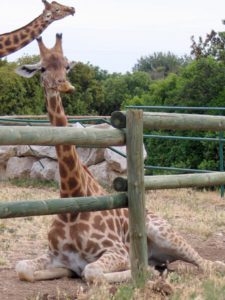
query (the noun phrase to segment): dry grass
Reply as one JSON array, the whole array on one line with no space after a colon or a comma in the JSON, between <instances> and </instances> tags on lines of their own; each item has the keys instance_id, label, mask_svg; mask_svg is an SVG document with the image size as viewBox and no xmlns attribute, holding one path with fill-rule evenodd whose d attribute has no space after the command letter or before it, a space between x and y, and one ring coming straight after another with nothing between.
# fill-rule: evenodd
<instances>
[{"instance_id":1,"label":"dry grass","mask_svg":"<svg viewBox=\"0 0 225 300\"><path fill-rule=\"evenodd\" d=\"M178 231L182 233L197 250L210 258L225 259L225 205L218 192L200 191L188 189L182 189L178 190L173 190L151 191L146 194L146 206L162 217L168 220ZM43 253L47 248L47 240L46 235L48 227L51 221L51 216L45 216L41 217L33 217L3 220L0 221L0 268L12 268L17 260L23 258L33 258ZM200 273L194 268L192 268L185 264L175 265L175 272L168 274L168 281L175 287L175 293L168 298L173 300L184 299L216 299L220 300L225 299L225 284L224 277L218 274L207 276ZM68 291L68 295L47 299L82 299L103 300L112 299L116 300L137 299L167 299L165 295L151 291L147 286L139 290L135 289L132 285L112 286L105 285L105 286L91 288L89 291L79 295L73 296ZM12 201L56 198L59 194L57 189L46 187L19 187L9 183L0 183L0 201ZM44 299L40 294L36 299ZM218 257L219 253L223 253L223 257Z\"/></svg>"},{"instance_id":2,"label":"dry grass","mask_svg":"<svg viewBox=\"0 0 225 300\"><path fill-rule=\"evenodd\" d=\"M190 189L180 189L178 190L163 190L151 191L147 193L146 200L147 207L155 212L163 218L167 220L180 232L182 232L196 235L206 239L211 235L215 233L224 232L225 228L225 200L220 197L219 192L202 191L198 191Z\"/></svg>"},{"instance_id":3,"label":"dry grass","mask_svg":"<svg viewBox=\"0 0 225 300\"><path fill-rule=\"evenodd\" d=\"M31 217L11 219L0 220L0 266L9 267L13 266L17 257L21 252L25 248L29 247L32 243L32 247L29 252L31 257L35 254L37 254L37 250L47 249L47 230L49 225L51 221L51 216L41 216L39 217ZM8 182L0 182L0 201L15 201L26 200L24 201L43 199L58 198L59 194L57 190L53 188L49 188L43 187L44 188L26 187L18 187ZM19 247L19 254L18 251L18 245Z\"/></svg>"}]
</instances>

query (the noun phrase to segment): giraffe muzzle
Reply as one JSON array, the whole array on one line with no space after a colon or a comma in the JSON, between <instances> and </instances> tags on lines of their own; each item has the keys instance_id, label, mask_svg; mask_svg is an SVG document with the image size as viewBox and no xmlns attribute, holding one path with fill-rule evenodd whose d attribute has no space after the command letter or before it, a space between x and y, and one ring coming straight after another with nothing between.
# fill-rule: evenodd
<instances>
[{"instance_id":1,"label":"giraffe muzzle","mask_svg":"<svg viewBox=\"0 0 225 300\"><path fill-rule=\"evenodd\" d=\"M75 13L76 12L74 7L71 7L70 10L71 15L74 15Z\"/></svg>"},{"instance_id":2,"label":"giraffe muzzle","mask_svg":"<svg viewBox=\"0 0 225 300\"><path fill-rule=\"evenodd\" d=\"M70 82L66 81L62 83L58 86L58 91L64 93L71 93L75 91L75 87L70 84Z\"/></svg>"}]
</instances>

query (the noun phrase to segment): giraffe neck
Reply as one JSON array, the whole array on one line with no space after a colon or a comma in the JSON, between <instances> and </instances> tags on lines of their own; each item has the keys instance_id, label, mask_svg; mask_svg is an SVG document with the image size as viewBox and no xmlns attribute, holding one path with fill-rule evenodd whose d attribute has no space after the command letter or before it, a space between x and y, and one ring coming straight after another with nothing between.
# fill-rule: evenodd
<instances>
[{"instance_id":1,"label":"giraffe neck","mask_svg":"<svg viewBox=\"0 0 225 300\"><path fill-rule=\"evenodd\" d=\"M0 58L2 58L22 48L31 42L41 34L48 26L52 21L46 21L42 13L40 16L36 18L28 24L14 31L7 33L1 34L0 37Z\"/></svg>"},{"instance_id":2,"label":"giraffe neck","mask_svg":"<svg viewBox=\"0 0 225 300\"><path fill-rule=\"evenodd\" d=\"M66 197L77 196L77 197L103 194L103 189L93 177L85 166L83 166L78 154L74 145L57 145L56 150L59 166L60 179L61 187L61 197ZM47 109L50 121L53 126L67 126L68 124L67 118L65 114L60 95L57 91L49 91L45 88L45 93L46 99Z\"/></svg>"}]
</instances>

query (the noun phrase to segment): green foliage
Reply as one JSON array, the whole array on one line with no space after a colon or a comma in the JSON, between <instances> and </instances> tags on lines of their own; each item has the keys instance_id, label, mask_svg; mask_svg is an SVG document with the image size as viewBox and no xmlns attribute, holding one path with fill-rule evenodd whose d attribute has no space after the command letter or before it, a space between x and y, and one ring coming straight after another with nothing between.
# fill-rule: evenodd
<instances>
[{"instance_id":1,"label":"green foliage","mask_svg":"<svg viewBox=\"0 0 225 300\"><path fill-rule=\"evenodd\" d=\"M43 113L44 105L42 87L41 89L38 74L29 80L23 78L19 76L15 73L16 63L7 63L7 61L1 61L0 68L0 100L1 104L0 109L0 115L26 114L38 114ZM22 58L18 61L28 63L28 57ZM29 63L33 61L33 57L30 57Z\"/></svg>"},{"instance_id":2,"label":"green foliage","mask_svg":"<svg viewBox=\"0 0 225 300\"><path fill-rule=\"evenodd\" d=\"M158 53L153 53L152 55L141 57L136 64L133 69L135 71L142 71L150 73L152 79L156 80L165 78L171 73L178 73L181 67L185 66L186 64L190 62L191 58L186 56L184 57L179 57L170 52L165 53L161 52L156 52Z\"/></svg>"},{"instance_id":3,"label":"green foliage","mask_svg":"<svg viewBox=\"0 0 225 300\"><path fill-rule=\"evenodd\" d=\"M134 287L131 285L124 285L120 287L117 291L114 297L115 300L129 300L133 298L134 291Z\"/></svg>"},{"instance_id":4,"label":"green foliage","mask_svg":"<svg viewBox=\"0 0 225 300\"><path fill-rule=\"evenodd\" d=\"M219 284L215 282L214 281L209 279L209 280L204 281L202 285L203 291L203 296L205 300L209 300L213 299L222 300L224 299L225 291L225 285L223 284Z\"/></svg>"},{"instance_id":5,"label":"green foliage","mask_svg":"<svg viewBox=\"0 0 225 300\"><path fill-rule=\"evenodd\" d=\"M106 114L106 112L111 113L114 111L119 110L127 105L132 105L132 98L138 99L142 98L144 94L149 92L150 88L151 80L149 75L145 72L137 72L132 73L128 73L124 75L118 74L110 76L104 83L103 86L104 90L105 102L101 110Z\"/></svg>"},{"instance_id":6,"label":"green foliage","mask_svg":"<svg viewBox=\"0 0 225 300\"><path fill-rule=\"evenodd\" d=\"M107 77L107 72L103 71L96 67L94 67L88 64L77 63L73 69L69 74L69 79L71 83L75 86L75 93L68 95L63 95L63 101L66 113L72 115L79 115L84 114L89 115L97 114L100 107L101 107L104 98L102 85L101 81Z\"/></svg>"},{"instance_id":7,"label":"green foliage","mask_svg":"<svg viewBox=\"0 0 225 300\"><path fill-rule=\"evenodd\" d=\"M193 55L195 59L198 59L204 57L212 57L219 61L221 61L225 64L225 32L216 32L213 30L208 34L206 36L204 40L202 37L199 37L197 43L195 40L193 35L191 39L192 41L191 49L192 48L191 54Z\"/></svg>"},{"instance_id":8,"label":"green foliage","mask_svg":"<svg viewBox=\"0 0 225 300\"><path fill-rule=\"evenodd\" d=\"M174 101L179 105L179 101L183 104L190 106L223 106L223 102L221 98L221 94L224 95L225 69L225 65L216 61L212 58L202 58L198 60L193 62L185 68L183 69L179 79L179 85L177 88L177 93L175 98L174 96Z\"/></svg>"},{"instance_id":9,"label":"green foliage","mask_svg":"<svg viewBox=\"0 0 225 300\"><path fill-rule=\"evenodd\" d=\"M225 93L224 89L225 75L225 65L217 61L211 57L198 59L181 69L180 74L169 74L166 79L155 81L151 84L149 92L139 97L134 97L126 102L126 105L162 105L185 106L224 106ZM169 140L147 139L146 145L149 155L147 160L147 164L152 165L182 167L196 169L219 170L219 148L218 143L206 142ZM168 135L201 136L215 136L217 133L210 133L170 131L171 132L161 132L161 134ZM199 111L196 113L216 113L213 111L206 112ZM182 112L191 112L185 110ZM159 132L154 133L159 134Z\"/></svg>"}]
</instances>

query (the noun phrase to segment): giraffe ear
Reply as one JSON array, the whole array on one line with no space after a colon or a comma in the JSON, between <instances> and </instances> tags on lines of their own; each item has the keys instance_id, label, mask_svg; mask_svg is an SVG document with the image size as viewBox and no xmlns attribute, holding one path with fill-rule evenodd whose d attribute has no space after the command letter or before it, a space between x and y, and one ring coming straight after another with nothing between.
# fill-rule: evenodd
<instances>
[{"instance_id":1,"label":"giraffe ear","mask_svg":"<svg viewBox=\"0 0 225 300\"><path fill-rule=\"evenodd\" d=\"M27 65L23 65L19 67L16 68L15 72L19 75L26 78L30 78L34 76L40 69L41 71L41 63L37 63L39 64Z\"/></svg>"}]
</instances>

